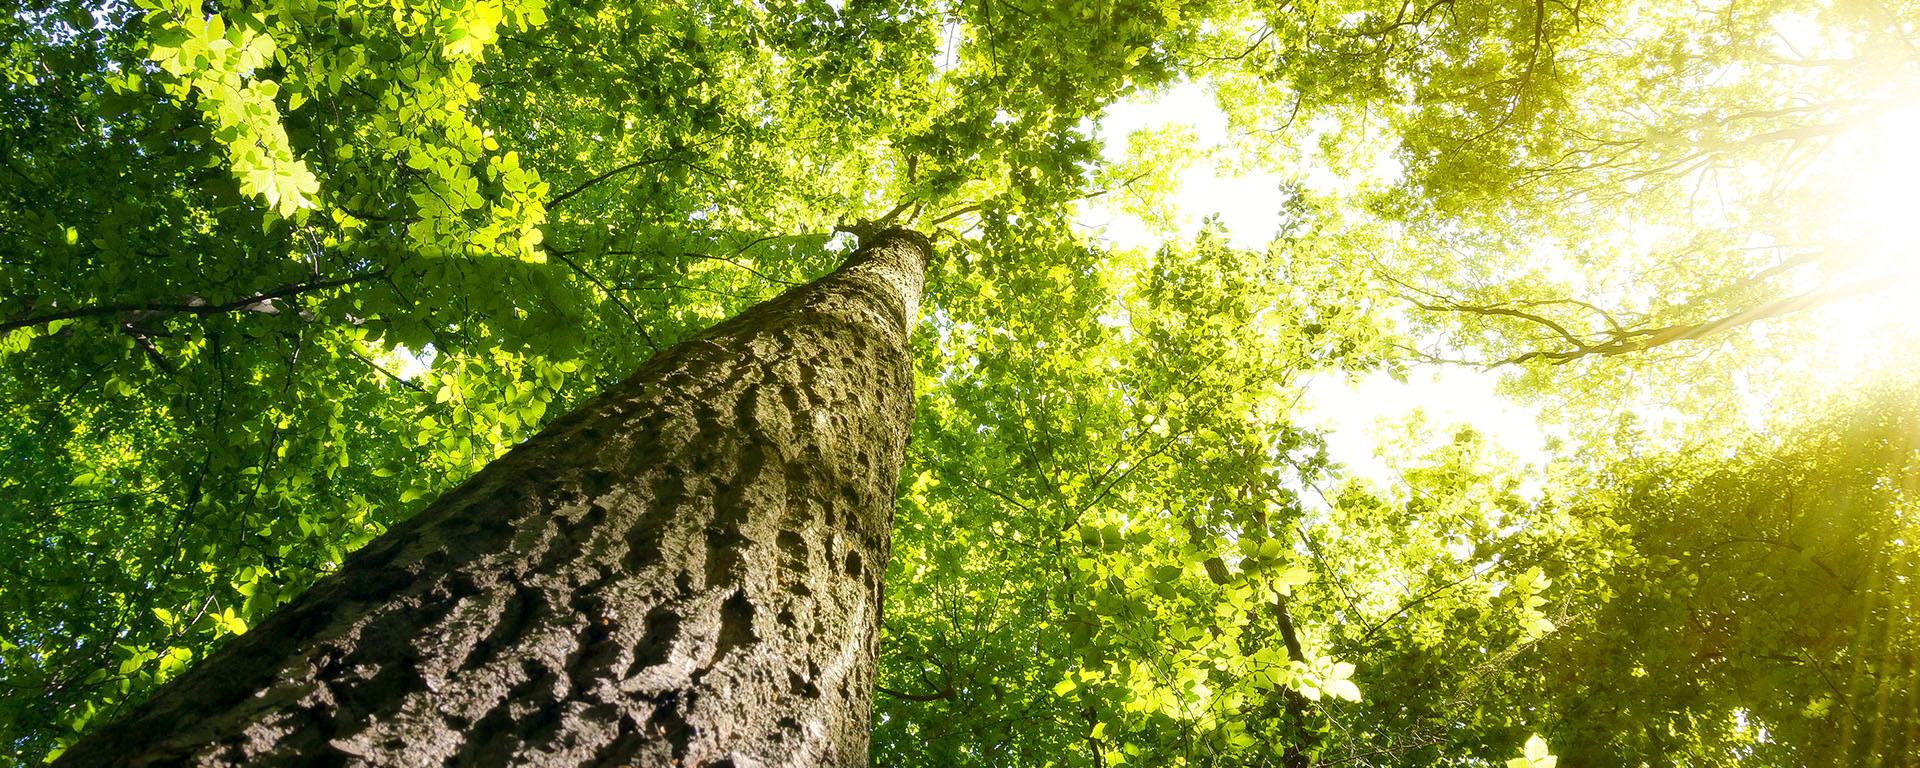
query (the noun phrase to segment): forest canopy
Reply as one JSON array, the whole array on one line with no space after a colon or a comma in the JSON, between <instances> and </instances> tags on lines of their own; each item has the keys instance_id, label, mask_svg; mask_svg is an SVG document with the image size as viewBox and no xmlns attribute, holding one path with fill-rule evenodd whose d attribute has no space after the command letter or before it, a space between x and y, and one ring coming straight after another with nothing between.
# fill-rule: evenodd
<instances>
[{"instance_id":1,"label":"forest canopy","mask_svg":"<svg viewBox=\"0 0 1920 768\"><path fill-rule=\"evenodd\" d=\"M496 458L680 340L835 268L876 225L914 228L934 243L913 343L914 413L893 523L873 705L871 762L887 766L1906 766L1920 756L1920 377L1920 258L1910 226L1920 201L1920 4L1901 0L1356 0L1242 3L1178 0L928 2L496 0L23 0L0 21L0 754L0 764L40 764L103 727ZM1541 446L1505 446L1469 425L1427 418L1329 426L1315 395L1353 381L1408 388L1466 370L1541 418ZM1192 167L1274 179L1276 203L1261 224L1179 226L1181 178ZM1117 136L1110 115L1179 88L1201 88L1224 117L1226 143L1207 147L1179 122ZM1087 222L1094 207L1139 221L1160 243L1122 246ZM1380 455L1342 455L1328 435L1373 429Z\"/></svg>"}]
</instances>

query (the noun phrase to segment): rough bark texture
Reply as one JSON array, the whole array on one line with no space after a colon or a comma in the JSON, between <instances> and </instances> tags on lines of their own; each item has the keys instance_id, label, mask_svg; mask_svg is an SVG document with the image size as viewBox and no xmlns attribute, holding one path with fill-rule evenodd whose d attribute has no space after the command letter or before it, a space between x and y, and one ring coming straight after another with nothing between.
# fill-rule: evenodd
<instances>
[{"instance_id":1,"label":"rough bark texture","mask_svg":"<svg viewBox=\"0 0 1920 768\"><path fill-rule=\"evenodd\" d=\"M930 245L916 233L895 230L874 234L837 272L771 300L667 351L349 558L342 568L124 717L63 754L60 766L333 765L801 766L866 764L873 671L895 494L910 422L911 372L907 343Z\"/></svg>"}]
</instances>

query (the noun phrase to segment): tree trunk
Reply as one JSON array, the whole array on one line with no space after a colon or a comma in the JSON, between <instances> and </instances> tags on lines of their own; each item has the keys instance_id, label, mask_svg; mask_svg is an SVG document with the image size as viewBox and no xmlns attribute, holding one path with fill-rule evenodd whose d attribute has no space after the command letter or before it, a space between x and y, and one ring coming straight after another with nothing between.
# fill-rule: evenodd
<instances>
[{"instance_id":1,"label":"tree trunk","mask_svg":"<svg viewBox=\"0 0 1920 768\"><path fill-rule=\"evenodd\" d=\"M875 234L836 272L759 305L657 356L612 389L588 401L357 553L328 577L120 719L83 739L59 759L60 766L279 765L853 766L866 764L873 674L896 487L909 430L912 390L908 342L931 244L916 232L891 230Z\"/></svg>"}]
</instances>

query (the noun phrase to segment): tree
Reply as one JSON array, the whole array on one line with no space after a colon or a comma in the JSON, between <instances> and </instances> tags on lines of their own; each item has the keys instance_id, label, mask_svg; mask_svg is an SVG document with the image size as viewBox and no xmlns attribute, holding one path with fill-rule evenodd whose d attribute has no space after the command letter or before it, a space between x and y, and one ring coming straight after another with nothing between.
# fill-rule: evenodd
<instances>
[{"instance_id":1,"label":"tree","mask_svg":"<svg viewBox=\"0 0 1920 768\"><path fill-rule=\"evenodd\" d=\"M1613 755L1657 765L1694 752L1702 763L1745 750L1750 764L1910 765L1920 726L1914 707L1916 638L1910 625L1912 552L1899 508L1913 502L1916 452L1911 383L1884 377L1868 377L1779 444L1748 438L1730 461L1699 461L1661 453L1620 462L1586 503L1633 517L1628 531L1633 555L1605 577L1610 600L1538 662L1587 671L1582 677L1558 676L1561 743L1576 755ZM1767 741L1754 740L1752 731L1763 726L1775 735Z\"/></svg>"},{"instance_id":2,"label":"tree","mask_svg":"<svg viewBox=\"0 0 1920 768\"><path fill-rule=\"evenodd\" d=\"M36 245L10 278L5 332L23 377L111 371L105 404L86 401L95 419L29 393L20 444L57 456L15 489L65 507L69 490L139 488L93 504L51 537L14 528L13 545L40 552L24 570L8 645L10 685L54 694L11 713L29 753L55 747L42 724L109 719L137 693L175 675L216 636L241 634L422 500L520 441L592 381L569 385L567 373L614 371L741 304L827 259L825 223L863 211L876 164L906 161L889 185L920 208L1002 188L981 152L1033 156L1021 170L1063 170L1042 181L1025 178L1022 210L1044 214L1077 191L1085 144L1055 147L1086 100L1126 83L1127 74L1082 66L1099 90L1052 66L988 72L1004 96L1052 102L1005 125L988 98L969 99L935 132L914 112L928 101L927 63L913 44L928 38L933 16L924 8L794 6L606 11L587 7L552 21L541 3L400 7L387 19L350 4L258 4L208 10L183 4L25 9L9 19L16 105L44 95L69 108L73 126L37 118L8 138L22 150L12 171L38 192L12 199L6 226ZM74 422L113 433L96 472L74 471ZM653 308L633 299L648 266L690 273ZM398 372L395 353L436 360L450 378L425 383ZM87 169L133 166L148 155L163 158L144 174L85 183ZM1027 26L994 36L994 46L1032 48L1041 37ZM553 121L545 109L570 99L598 101L574 120ZM576 177L556 193L531 167L535 158ZM67 551L109 552L78 572L59 562ZM983 200L939 213L939 221L996 210ZM664 228L648 220L695 208L690 225ZM436 457L380 453L411 441ZM1118 35L1079 51L1110 58ZM114 424L136 424L151 437L137 442ZM868 552L873 589L886 557ZM915 155L879 150L881 141L901 142ZM39 391L87 389L86 377ZM617 353L603 360L584 354L589 343ZM523 55L485 60L496 44ZM37 611L55 602L71 606L56 618ZM124 340L141 358L114 360ZM743 270L711 275L702 262ZM899 460L873 465L891 479ZM880 445L853 453L886 458ZM864 682L843 692L864 701Z\"/></svg>"},{"instance_id":3,"label":"tree","mask_svg":"<svg viewBox=\"0 0 1920 768\"><path fill-rule=\"evenodd\" d=\"M562 417L348 559L342 567L117 722L63 754L60 765L190 764L229 765L344 759L380 764L857 764L863 761L896 474L905 448L911 384L908 345L930 244L920 235L898 229L872 233L845 266L664 351L630 377Z\"/></svg>"},{"instance_id":4,"label":"tree","mask_svg":"<svg viewBox=\"0 0 1920 768\"><path fill-rule=\"evenodd\" d=\"M1901 103L1912 9L1857 5L1350 1L1262 6L1172 2L814 3L269 2L33 3L6 19L0 200L0 447L0 733L29 761L98 732L195 663L268 645L275 613L382 533L425 530L463 481L634 370L716 322L832 270L852 246L835 225L872 218L919 228L941 244L927 271L912 433L898 499L872 723L873 760L898 765L1195 765L1620 763L1640 754L1818 763L1778 735L1822 729L1831 710L1790 704L1842 658L1897 713L1901 588L1864 587L1863 632L1814 637L1785 630L1794 600L1753 580L1812 571L1694 559L1652 578L1636 573L1678 535L1727 530L1718 488L1815 445L1827 370L1870 367L1813 356L1821 310L1769 313L1881 259L1848 243L1846 219L1809 203L1833 178L1800 174L1813 148L1838 156ZM1185 77L1207 84L1237 127L1232 158L1290 179L1271 243L1237 248L1216 228L1145 251L1106 247L1074 223L1076 202L1094 196L1160 209L1179 158L1199 155L1168 130L1108 158L1102 106ZM1516 386L1564 415L1555 462L1530 467L1469 432L1415 422L1389 448L1396 479L1372 484L1346 470L1300 405L1328 378L1422 374L1432 358L1513 362ZM1735 693L1701 697L1634 680L1616 626L1703 647L1739 626L1744 647L1791 649L1824 665L1718 664L1656 680L1739 680ZM1857 505L1864 529L1905 536L1897 492ZM1852 454L1861 482L1899 484L1898 450ZM1666 430L1621 426L1625 398L1681 411ZM509 709L500 739L543 740L548 720ZM1852 756L1886 757L1889 734L1853 728ZM568 601L575 626L633 634ZM1726 205L1691 205L1703 179L1724 183ZM1679 627L1699 607L1711 631Z\"/></svg>"}]
</instances>

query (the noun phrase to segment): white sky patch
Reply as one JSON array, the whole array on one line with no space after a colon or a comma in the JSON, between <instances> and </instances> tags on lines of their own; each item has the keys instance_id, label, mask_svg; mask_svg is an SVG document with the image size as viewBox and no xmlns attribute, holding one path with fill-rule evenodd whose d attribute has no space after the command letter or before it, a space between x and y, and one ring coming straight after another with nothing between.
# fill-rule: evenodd
<instances>
[{"instance_id":1,"label":"white sky patch","mask_svg":"<svg viewBox=\"0 0 1920 768\"><path fill-rule=\"evenodd\" d=\"M965 30L958 21L949 19L942 26L940 44L934 55L933 62L938 71L943 73L953 71L958 63L958 48L964 38Z\"/></svg>"},{"instance_id":2,"label":"white sky patch","mask_svg":"<svg viewBox=\"0 0 1920 768\"><path fill-rule=\"evenodd\" d=\"M1191 239L1207 216L1218 215L1227 229L1232 245L1245 248L1264 247L1279 225L1282 177L1269 172L1236 176L1222 172L1225 156L1215 162L1200 161L1182 172L1171 201L1180 213L1177 238ZM1194 128L1199 149L1226 156L1233 152L1225 116L1201 86L1183 82L1152 101L1123 101L1109 108L1100 122L1099 135L1104 138L1103 156L1115 164L1127 159L1127 137L1136 131L1180 123ZM1116 210L1100 198L1093 199L1081 215L1080 225L1099 232L1095 237L1118 249L1156 248L1163 239L1139 219Z\"/></svg>"},{"instance_id":3,"label":"white sky patch","mask_svg":"<svg viewBox=\"0 0 1920 768\"><path fill-rule=\"evenodd\" d=\"M403 379L411 381L425 374L431 367L438 354L436 349L430 343L417 353L413 352L404 345L398 345L386 355L386 359L381 361L384 367Z\"/></svg>"},{"instance_id":4,"label":"white sky patch","mask_svg":"<svg viewBox=\"0 0 1920 768\"><path fill-rule=\"evenodd\" d=\"M1300 417L1307 425L1327 429L1329 448L1335 460L1345 464L1349 473L1385 487L1397 477L1388 460L1378 455L1387 433L1418 410L1424 412L1430 431L1426 448L1436 448L1450 440L1457 424L1471 427L1490 444L1535 466L1544 465L1548 458L1545 434L1538 425L1538 411L1496 394L1497 374L1456 367L1415 369L1407 383L1400 383L1380 371L1350 382L1338 374L1319 375L1309 384ZM1417 457L1392 457L1403 462Z\"/></svg>"}]
</instances>

